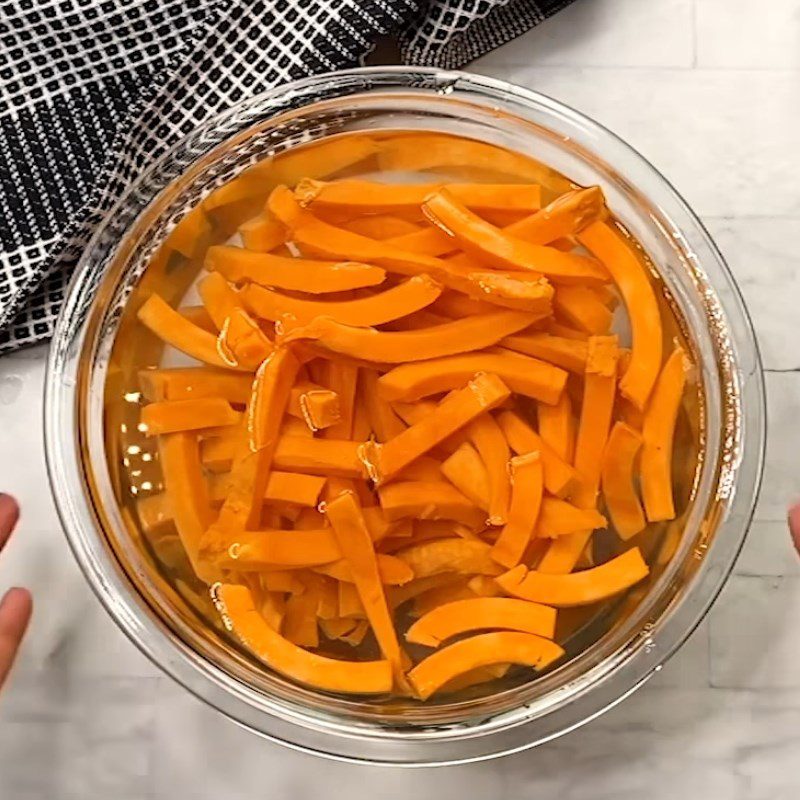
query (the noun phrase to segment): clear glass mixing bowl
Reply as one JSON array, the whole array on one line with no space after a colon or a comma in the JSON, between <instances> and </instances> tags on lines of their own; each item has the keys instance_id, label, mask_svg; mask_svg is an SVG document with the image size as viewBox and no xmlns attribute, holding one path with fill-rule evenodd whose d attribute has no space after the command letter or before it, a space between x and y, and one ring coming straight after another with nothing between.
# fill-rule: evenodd
<instances>
[{"instance_id":1,"label":"clear glass mixing bowl","mask_svg":"<svg viewBox=\"0 0 800 800\"><path fill-rule=\"evenodd\" d=\"M89 583L118 625L143 652L187 689L229 717L274 741L326 756L362 762L419 765L465 762L520 750L548 740L593 718L640 686L681 645L708 610L729 573L746 535L761 475L765 429L764 392L757 343L739 292L722 258L700 222L663 177L641 156L603 127L550 98L499 81L460 73L399 68L357 70L300 81L254 98L203 124L147 170L103 220L76 271L51 349L45 408L46 444L51 485L67 537ZM124 391L129 375L111 356L116 335L126 323L126 301L144 284L156 289L171 265L144 270L179 218L217 187L268 154L337 133L380 129L414 129L457 133L530 154L582 185L600 184L617 217L639 241L659 271L698 365L702 427L700 459L685 466L693 487L688 510L679 523L664 530L658 551L651 552L652 576L646 586L613 605L581 635L580 644L561 667L532 681L496 685L492 691L421 704L406 700L362 701L328 695L298 686L258 664L163 580L141 546L132 517L115 499L113 465L104 436L104 386L116 380Z\"/></svg>"}]
</instances>

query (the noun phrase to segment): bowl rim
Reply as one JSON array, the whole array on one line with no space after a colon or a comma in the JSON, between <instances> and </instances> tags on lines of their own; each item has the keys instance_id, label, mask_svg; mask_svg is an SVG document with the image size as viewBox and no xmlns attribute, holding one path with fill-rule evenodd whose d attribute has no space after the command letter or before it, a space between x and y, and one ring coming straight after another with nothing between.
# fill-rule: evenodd
<instances>
[{"instance_id":1,"label":"bowl rim","mask_svg":"<svg viewBox=\"0 0 800 800\"><path fill-rule=\"evenodd\" d=\"M403 74L428 78L440 88L450 86L465 87L492 95L505 94L525 103L534 103L580 122L647 170L700 235L728 290L725 312L734 311L739 317L755 364L748 402L755 408L756 428L747 426L748 450L758 454L743 517L739 522L740 532L736 542L729 542L726 563L707 583L704 599L690 608L688 590L680 600L687 618L666 649L649 651L647 642L616 669L616 675L628 671L625 691L609 694L595 691L592 710L573 719L569 715L552 731L516 745L504 740L483 753L476 750L465 756L448 755L435 761L413 757L397 762L393 754L380 753L370 758L356 754L354 747L335 753L322 746L294 741L294 723L287 717L271 732L255 728L237 714L232 704L225 708L210 698L201 683L209 681L220 668L204 660L208 673L201 682L196 674L190 678L185 667L198 671L197 653L160 630L158 645L153 643L153 619L148 630L140 616L147 602L134 594L133 588L86 550L80 531L81 522L65 476L68 468L81 469L69 460L70 446L75 461L74 441L64 436L64 413L69 405L68 391L75 389L63 381L70 349L85 338L85 329L76 341L69 338L77 303L90 267L90 257L103 232L128 197L186 140L182 139L140 174L106 215L87 246L71 280L50 353L45 391L45 452L51 487L61 522L74 555L89 584L115 622L142 652L191 692L239 723L270 739L299 750L337 759L365 763L390 763L394 766L431 766L437 764L466 763L524 749L550 740L587 722L626 697L656 671L689 636L716 598L735 562L754 510L763 467L765 439L765 398L760 356L752 324L732 275L705 228L676 190L646 159L616 135L583 114L544 95L500 80L465 73L425 68L379 67L357 69L303 79L255 96L240 105L274 102L278 98L299 96L319 89L320 82L335 82L361 76L398 80L397 87L420 91L420 87L410 88L398 81ZM198 132L234 111L235 107L198 125ZM511 729L528 728L537 721L521 716ZM329 730L363 744L365 740L359 735ZM504 732L506 728L472 733L483 737ZM423 746L430 747L434 742L422 740ZM240 692L238 701L248 702Z\"/></svg>"}]
</instances>

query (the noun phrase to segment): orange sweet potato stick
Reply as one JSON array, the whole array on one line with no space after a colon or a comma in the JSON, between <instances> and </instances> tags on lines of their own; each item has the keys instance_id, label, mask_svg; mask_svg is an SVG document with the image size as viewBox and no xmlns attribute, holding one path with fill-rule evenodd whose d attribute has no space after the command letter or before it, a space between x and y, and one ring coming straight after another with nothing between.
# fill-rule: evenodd
<instances>
[{"instance_id":1,"label":"orange sweet potato stick","mask_svg":"<svg viewBox=\"0 0 800 800\"><path fill-rule=\"evenodd\" d=\"M444 586L433 588L417 596L414 600L410 613L411 617L421 617L438 607L460 600L475 598L474 594L469 588L467 578L462 576L459 580Z\"/></svg>"},{"instance_id":2,"label":"orange sweet potato stick","mask_svg":"<svg viewBox=\"0 0 800 800\"><path fill-rule=\"evenodd\" d=\"M222 426L238 425L242 416L240 412L235 411L227 401L219 398L206 398L155 402L143 407L141 414L141 421L148 436Z\"/></svg>"},{"instance_id":3,"label":"orange sweet potato stick","mask_svg":"<svg viewBox=\"0 0 800 800\"><path fill-rule=\"evenodd\" d=\"M469 353L404 364L394 368L382 376L378 382L378 387L382 396L389 400L411 401L461 387L478 372L494 373L514 392L548 403L555 403L561 395L568 375L564 370L538 360L514 354Z\"/></svg>"},{"instance_id":4,"label":"orange sweet potato stick","mask_svg":"<svg viewBox=\"0 0 800 800\"><path fill-rule=\"evenodd\" d=\"M289 403L287 410L289 414L305 421L311 431L316 431L327 428L341 421L341 406L338 394L334 391L306 381L302 381L295 384L291 391Z\"/></svg>"},{"instance_id":5,"label":"orange sweet potato stick","mask_svg":"<svg viewBox=\"0 0 800 800\"><path fill-rule=\"evenodd\" d=\"M613 319L613 312L601 302L591 288L586 286L564 286L557 288L554 298L554 306L556 310L569 324L574 326L579 330L592 335L603 335L609 333Z\"/></svg>"},{"instance_id":6,"label":"orange sweet potato stick","mask_svg":"<svg viewBox=\"0 0 800 800\"><path fill-rule=\"evenodd\" d=\"M291 472L299 472L327 476L332 475L347 478L367 478L367 471L359 455L362 443L348 440L321 439L287 435L282 435L278 441L273 462L276 469Z\"/></svg>"},{"instance_id":7,"label":"orange sweet potato stick","mask_svg":"<svg viewBox=\"0 0 800 800\"><path fill-rule=\"evenodd\" d=\"M209 582L216 579L215 572L199 555L202 536L214 517L201 466L196 435L192 433L179 432L161 436L159 444L160 460L166 492L179 537L195 572L200 579Z\"/></svg>"},{"instance_id":8,"label":"orange sweet potato stick","mask_svg":"<svg viewBox=\"0 0 800 800\"><path fill-rule=\"evenodd\" d=\"M634 548L597 567L569 574L547 574L540 571L527 571L522 565L495 579L510 594L521 599L544 603L559 608L592 604L614 596L644 579L649 573L649 569L638 548Z\"/></svg>"},{"instance_id":9,"label":"orange sweet potato stick","mask_svg":"<svg viewBox=\"0 0 800 800\"><path fill-rule=\"evenodd\" d=\"M390 404L382 395L379 389L379 380L377 371L362 368L360 372L360 381L361 391L360 400L366 410L367 417L372 431L379 442L385 442L403 432L407 427L395 412Z\"/></svg>"},{"instance_id":10,"label":"orange sweet potato stick","mask_svg":"<svg viewBox=\"0 0 800 800\"><path fill-rule=\"evenodd\" d=\"M329 528L317 530L290 531L272 529L242 532L236 536L236 541L222 554L208 554L219 568L244 571L263 570L272 567L289 568L310 567L337 561L343 556L337 542Z\"/></svg>"},{"instance_id":11,"label":"orange sweet potato stick","mask_svg":"<svg viewBox=\"0 0 800 800\"><path fill-rule=\"evenodd\" d=\"M533 534L539 515L543 492L543 470L539 452L534 452L510 459L512 488L508 520L492 548L491 555L496 562L508 568L516 566L522 558Z\"/></svg>"},{"instance_id":12,"label":"orange sweet potato stick","mask_svg":"<svg viewBox=\"0 0 800 800\"><path fill-rule=\"evenodd\" d=\"M548 333L523 333L507 337L500 341L500 346L534 357L563 368L571 372L582 375L585 370L588 347L585 341L559 337Z\"/></svg>"},{"instance_id":13,"label":"orange sweet potato stick","mask_svg":"<svg viewBox=\"0 0 800 800\"><path fill-rule=\"evenodd\" d=\"M264 212L241 225L238 230L245 248L258 252L269 252L283 244L285 240L285 227Z\"/></svg>"},{"instance_id":14,"label":"orange sweet potato stick","mask_svg":"<svg viewBox=\"0 0 800 800\"><path fill-rule=\"evenodd\" d=\"M546 497L542 500L540 512L535 527L535 533L537 537L554 539L559 537L577 533L583 530L605 528L607 524L605 517L594 509L583 509L558 498Z\"/></svg>"},{"instance_id":15,"label":"orange sweet potato stick","mask_svg":"<svg viewBox=\"0 0 800 800\"><path fill-rule=\"evenodd\" d=\"M467 253L494 266L504 269L537 272L556 282L566 283L583 282L603 282L608 280L608 274L599 263L587 257L563 252L551 247L535 245L510 235L473 213L446 191L442 191L427 197L422 208L427 217L445 233L454 237Z\"/></svg>"},{"instance_id":16,"label":"orange sweet potato stick","mask_svg":"<svg viewBox=\"0 0 800 800\"><path fill-rule=\"evenodd\" d=\"M489 494L489 476L486 468L477 451L471 443L463 442L450 456L441 463L440 471L473 505L488 513L490 499Z\"/></svg>"},{"instance_id":17,"label":"orange sweet potato stick","mask_svg":"<svg viewBox=\"0 0 800 800\"><path fill-rule=\"evenodd\" d=\"M216 584L214 590L215 603L227 627L235 633L246 647L273 669L299 682L327 691L363 694L378 694L390 691L392 686L392 669L389 661L357 662L336 660L312 653L293 644L272 629L256 610L252 596L247 588L243 586Z\"/></svg>"},{"instance_id":18,"label":"orange sweet potato stick","mask_svg":"<svg viewBox=\"0 0 800 800\"><path fill-rule=\"evenodd\" d=\"M355 217L342 225L348 231L377 240L386 240L423 230L418 224L402 217L389 214L375 214L375 215Z\"/></svg>"},{"instance_id":19,"label":"orange sweet potato stick","mask_svg":"<svg viewBox=\"0 0 800 800\"><path fill-rule=\"evenodd\" d=\"M509 464L511 456L509 446L505 436L495 420L490 414L482 414L470 423L465 432L471 442L477 450L487 472L489 496L488 510L489 514L489 524L494 525L506 524L511 494L511 486Z\"/></svg>"},{"instance_id":20,"label":"orange sweet potato stick","mask_svg":"<svg viewBox=\"0 0 800 800\"><path fill-rule=\"evenodd\" d=\"M247 305L259 318L277 321L288 315L301 324L308 324L319 316L329 317L343 324L359 327L377 326L415 312L431 304L441 294L441 287L431 278L425 274L416 276L381 293L350 301L318 301L295 298L251 283L242 290L242 298Z\"/></svg>"},{"instance_id":21,"label":"orange sweet potato stick","mask_svg":"<svg viewBox=\"0 0 800 800\"><path fill-rule=\"evenodd\" d=\"M560 457L519 415L512 411L503 411L497 416L497 421L511 448L518 456L537 451L540 452L544 471L544 485L548 492L560 497L569 496L578 484L579 478L574 468Z\"/></svg>"},{"instance_id":22,"label":"orange sweet potato stick","mask_svg":"<svg viewBox=\"0 0 800 800\"><path fill-rule=\"evenodd\" d=\"M222 330L226 321L237 308L244 308L240 296L220 273L212 272L203 277L197 286L203 305L218 331Z\"/></svg>"},{"instance_id":23,"label":"orange sweet potato stick","mask_svg":"<svg viewBox=\"0 0 800 800\"><path fill-rule=\"evenodd\" d=\"M274 348L272 342L261 329L256 321L242 308L234 308L229 316L225 320L219 332L217 347L224 359L234 366L242 366L249 369L255 369L270 355Z\"/></svg>"},{"instance_id":24,"label":"orange sweet potato stick","mask_svg":"<svg viewBox=\"0 0 800 800\"><path fill-rule=\"evenodd\" d=\"M662 328L660 312L653 287L648 273L631 248L609 224L602 222L595 222L583 230L578 237L581 243L602 261L611 274L623 298L630 320L632 335L632 353L629 365L620 382L620 393L640 409L644 409L660 370L662 355Z\"/></svg>"},{"instance_id":25,"label":"orange sweet potato stick","mask_svg":"<svg viewBox=\"0 0 800 800\"><path fill-rule=\"evenodd\" d=\"M675 512L671 477L674 430L686 381L686 362L684 350L680 347L675 349L666 362L659 376L648 407L645 413L642 434L643 444L641 460L642 492L648 521L668 520L675 518Z\"/></svg>"},{"instance_id":26,"label":"orange sweet potato stick","mask_svg":"<svg viewBox=\"0 0 800 800\"><path fill-rule=\"evenodd\" d=\"M215 336L191 323L178 312L173 309L157 294L152 294L139 309L137 316L142 323L167 344L198 360L217 367L230 368L230 364L220 354Z\"/></svg>"},{"instance_id":27,"label":"orange sweet potato stick","mask_svg":"<svg viewBox=\"0 0 800 800\"><path fill-rule=\"evenodd\" d=\"M513 631L503 631L482 634L459 641L433 653L418 664L408 674L408 678L417 694L423 700L428 698L449 681L467 672L478 668L501 663L519 664L542 670L563 656L564 652L561 647L548 639L532 634Z\"/></svg>"},{"instance_id":28,"label":"orange sweet potato stick","mask_svg":"<svg viewBox=\"0 0 800 800\"><path fill-rule=\"evenodd\" d=\"M358 328L341 324L330 318L320 317L305 326L286 326L281 340L285 343L304 340L315 340L331 351L373 362L401 363L410 360L415 361L436 358L488 347L496 343L505 336L527 327L536 317L524 312L500 311L492 314L452 321L418 330L402 331L379 331L374 328Z\"/></svg>"},{"instance_id":29,"label":"orange sweet potato stick","mask_svg":"<svg viewBox=\"0 0 800 800\"><path fill-rule=\"evenodd\" d=\"M631 538L645 527L646 521L634 482L636 458L642 444L642 438L636 431L624 422L618 421L613 427L604 452L601 473L601 485L605 504L618 535L624 540Z\"/></svg>"},{"instance_id":30,"label":"orange sweet potato stick","mask_svg":"<svg viewBox=\"0 0 800 800\"><path fill-rule=\"evenodd\" d=\"M288 348L277 348L259 369L255 380L253 394L247 410L248 418L247 433L240 445L231 476L230 491L221 509L219 517L207 534L213 539L221 538L221 542L226 542L230 536L244 529L254 529L258 527L262 504L280 433L280 423L288 403L290 391L300 366L299 362Z\"/></svg>"},{"instance_id":31,"label":"orange sweet potato stick","mask_svg":"<svg viewBox=\"0 0 800 800\"><path fill-rule=\"evenodd\" d=\"M414 576L410 567L396 556L381 553L376 554L378 570L382 583L387 586L402 586L412 580ZM313 571L330 577L336 580L351 583L355 583L355 578L348 562L344 558L338 561L313 567Z\"/></svg>"},{"instance_id":32,"label":"orange sweet potato stick","mask_svg":"<svg viewBox=\"0 0 800 800\"><path fill-rule=\"evenodd\" d=\"M304 591L292 595L286 600L284 617L282 623L282 635L291 643L304 647L315 648L319 646L319 636L317 614L320 596L320 585L313 580L316 578L321 580L323 576L313 575L309 573L302 573L297 577L304 587Z\"/></svg>"},{"instance_id":33,"label":"orange sweet potato stick","mask_svg":"<svg viewBox=\"0 0 800 800\"><path fill-rule=\"evenodd\" d=\"M404 655L400 647L378 569L373 543L354 493L347 491L328 502L325 513L332 527L337 542L352 572L354 581L369 621L383 655L393 666L396 681L401 685L405 684L403 673Z\"/></svg>"},{"instance_id":34,"label":"orange sweet potato stick","mask_svg":"<svg viewBox=\"0 0 800 800\"><path fill-rule=\"evenodd\" d=\"M217 370L200 367L184 368L144 369L138 372L139 384L145 399L153 401L219 398L235 404L244 405L249 398L252 388L252 376L229 371Z\"/></svg>"},{"instance_id":35,"label":"orange sweet potato stick","mask_svg":"<svg viewBox=\"0 0 800 800\"><path fill-rule=\"evenodd\" d=\"M354 408L359 369L356 365L337 361L325 361L322 366L321 375L323 384L338 395L340 413L338 421L324 429L321 436L326 439L337 439L348 440L352 437L354 414Z\"/></svg>"},{"instance_id":36,"label":"orange sweet potato stick","mask_svg":"<svg viewBox=\"0 0 800 800\"><path fill-rule=\"evenodd\" d=\"M249 281L267 286L318 294L375 286L383 282L386 272L380 267L352 261L317 261L250 251L243 248L224 245L215 245L208 249L205 262L206 269L219 272L228 280L234 283L243 283Z\"/></svg>"},{"instance_id":37,"label":"orange sweet potato stick","mask_svg":"<svg viewBox=\"0 0 800 800\"><path fill-rule=\"evenodd\" d=\"M311 508L316 507L326 482L326 478L319 476L277 471L272 470L270 474L265 494L265 501L276 504L286 504ZM222 503L227 495L230 483L230 472L211 475L208 482L210 496L212 503Z\"/></svg>"},{"instance_id":38,"label":"orange sweet potato stick","mask_svg":"<svg viewBox=\"0 0 800 800\"><path fill-rule=\"evenodd\" d=\"M373 448L374 454L365 454L372 463L374 481L379 484L388 481L414 460L466 425L482 413L491 410L509 397L510 392L500 379L493 375L479 374L464 387L444 399L431 414L384 444Z\"/></svg>"},{"instance_id":39,"label":"orange sweet potato stick","mask_svg":"<svg viewBox=\"0 0 800 800\"><path fill-rule=\"evenodd\" d=\"M513 630L534 634L549 639L554 639L557 612L549 606L513 598L491 597L481 597L454 601L434 608L415 622L406 633L407 641L436 648L445 640L464 633L490 629Z\"/></svg>"},{"instance_id":40,"label":"orange sweet potato stick","mask_svg":"<svg viewBox=\"0 0 800 800\"><path fill-rule=\"evenodd\" d=\"M362 180L342 180L328 183L314 180L302 180L295 189L295 196L301 205L330 207L360 213L383 213L418 209L428 196L444 188L467 207L478 210L523 211L533 211L539 208L541 200L540 186L536 184L480 184L476 183L458 184L407 184L381 183Z\"/></svg>"},{"instance_id":41,"label":"orange sweet potato stick","mask_svg":"<svg viewBox=\"0 0 800 800\"><path fill-rule=\"evenodd\" d=\"M572 413L572 404L568 393L564 391L555 405L540 403L537 408L538 413L539 433L541 437L564 461L571 463L573 459L576 429L575 420Z\"/></svg>"},{"instance_id":42,"label":"orange sweet potato stick","mask_svg":"<svg viewBox=\"0 0 800 800\"><path fill-rule=\"evenodd\" d=\"M201 206L197 206L184 216L170 233L165 243L170 249L177 251L190 259L195 257L207 246L211 232L211 223Z\"/></svg>"},{"instance_id":43,"label":"orange sweet potato stick","mask_svg":"<svg viewBox=\"0 0 800 800\"><path fill-rule=\"evenodd\" d=\"M406 517L437 520L442 519L452 520L463 524L472 529L481 529L484 525L486 515L455 487L444 481L431 482L415 481L395 481L379 488L379 495L381 507L388 520L394 520Z\"/></svg>"},{"instance_id":44,"label":"orange sweet potato stick","mask_svg":"<svg viewBox=\"0 0 800 800\"><path fill-rule=\"evenodd\" d=\"M413 545L398 552L395 556L411 568L415 579L430 577L445 573L496 575L503 572L490 556L491 546L479 540L470 540L459 538L449 538L427 541Z\"/></svg>"},{"instance_id":45,"label":"orange sweet potato stick","mask_svg":"<svg viewBox=\"0 0 800 800\"><path fill-rule=\"evenodd\" d=\"M589 342L583 401L575 449L575 467L581 479L573 500L578 507L586 509L595 509L599 487L603 452L608 438L616 395L616 377L619 352L617 336L592 337ZM545 554L538 568L542 572L558 574L572 572L592 534L591 528L581 532L558 537Z\"/></svg>"}]
</instances>

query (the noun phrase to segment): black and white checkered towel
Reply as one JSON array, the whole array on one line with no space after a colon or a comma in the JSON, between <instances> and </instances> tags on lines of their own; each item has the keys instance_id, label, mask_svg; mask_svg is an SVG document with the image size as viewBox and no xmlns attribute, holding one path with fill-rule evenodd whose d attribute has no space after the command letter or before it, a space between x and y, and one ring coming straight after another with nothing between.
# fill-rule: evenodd
<instances>
[{"instance_id":1,"label":"black and white checkered towel","mask_svg":"<svg viewBox=\"0 0 800 800\"><path fill-rule=\"evenodd\" d=\"M572 0L0 0L0 353L50 337L70 274L95 226L130 181L148 164L204 119L251 95L293 79L358 65L380 36L396 34L404 63L457 68L539 23Z\"/></svg>"}]
</instances>

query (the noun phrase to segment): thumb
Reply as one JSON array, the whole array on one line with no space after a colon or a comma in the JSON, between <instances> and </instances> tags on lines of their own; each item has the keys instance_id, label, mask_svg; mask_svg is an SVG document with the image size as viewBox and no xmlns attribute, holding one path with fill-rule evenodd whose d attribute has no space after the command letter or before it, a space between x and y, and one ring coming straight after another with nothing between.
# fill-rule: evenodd
<instances>
[{"instance_id":1,"label":"thumb","mask_svg":"<svg viewBox=\"0 0 800 800\"><path fill-rule=\"evenodd\" d=\"M788 518L790 533L795 547L800 555L800 503L797 503L789 509Z\"/></svg>"}]
</instances>

